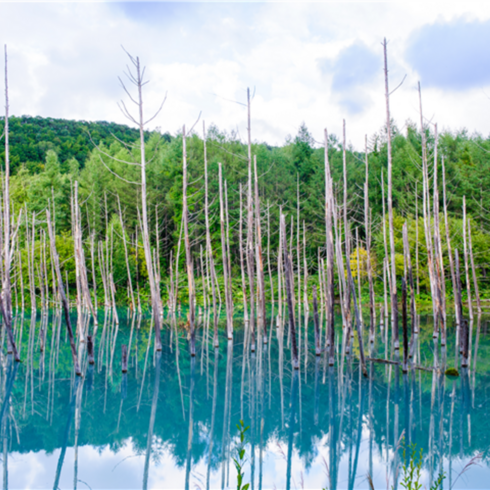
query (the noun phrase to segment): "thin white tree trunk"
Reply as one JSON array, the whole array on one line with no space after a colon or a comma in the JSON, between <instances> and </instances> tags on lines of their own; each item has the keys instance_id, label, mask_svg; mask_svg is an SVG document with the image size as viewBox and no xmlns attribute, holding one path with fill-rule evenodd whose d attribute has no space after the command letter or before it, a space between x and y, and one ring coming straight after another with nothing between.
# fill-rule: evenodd
<instances>
[{"instance_id":1,"label":"thin white tree trunk","mask_svg":"<svg viewBox=\"0 0 490 490\"><path fill-rule=\"evenodd\" d=\"M186 138L186 133L185 126L183 126L183 212L183 218L184 236L186 256L186 264L188 279L189 316L191 352L191 356L195 356L196 353L195 348L195 287L194 281L193 264L191 252L190 239L188 225L187 183L187 161Z\"/></svg>"},{"instance_id":2,"label":"thin white tree trunk","mask_svg":"<svg viewBox=\"0 0 490 490\"><path fill-rule=\"evenodd\" d=\"M384 46L384 65L385 87L386 115L387 144L388 164L388 193L387 197L388 205L389 232L391 264L391 295L392 323L394 346L395 350L399 349L398 313L397 296L396 267L395 251L394 230L393 200L392 165L391 130L391 121L389 99L390 95L389 91L388 78L387 49L387 42L384 38L383 48Z\"/></svg>"}]
</instances>

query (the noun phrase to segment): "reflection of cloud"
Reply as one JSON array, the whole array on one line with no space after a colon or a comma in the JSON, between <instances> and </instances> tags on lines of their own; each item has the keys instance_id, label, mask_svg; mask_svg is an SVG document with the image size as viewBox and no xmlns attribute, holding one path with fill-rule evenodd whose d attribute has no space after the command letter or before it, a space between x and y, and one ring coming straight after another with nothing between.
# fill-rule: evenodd
<instances>
[{"instance_id":1,"label":"reflection of cloud","mask_svg":"<svg viewBox=\"0 0 490 490\"><path fill-rule=\"evenodd\" d=\"M469 21L464 18L460 18L454 21L446 23L437 23L423 26L412 34L406 53L407 58L418 72L424 86L455 90L463 90L484 85L490 83L490 52L488 48L490 41L490 21Z\"/></svg>"}]
</instances>

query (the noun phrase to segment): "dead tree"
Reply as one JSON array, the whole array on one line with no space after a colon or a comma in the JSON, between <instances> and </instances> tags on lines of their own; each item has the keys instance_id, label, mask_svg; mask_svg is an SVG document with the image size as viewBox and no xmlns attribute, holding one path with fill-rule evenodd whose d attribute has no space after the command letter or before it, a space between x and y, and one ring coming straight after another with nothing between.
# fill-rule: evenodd
<instances>
[{"instance_id":1,"label":"dead tree","mask_svg":"<svg viewBox=\"0 0 490 490\"><path fill-rule=\"evenodd\" d=\"M329 345L329 365L334 365L335 353L334 308L334 245L332 225L334 209L334 203L333 188L328 155L328 133L326 128L324 132L325 184L325 212L326 234L326 252L327 270L326 285L325 289L327 326L327 345Z\"/></svg>"},{"instance_id":2,"label":"dead tree","mask_svg":"<svg viewBox=\"0 0 490 490\"><path fill-rule=\"evenodd\" d=\"M406 267L408 274L408 280L410 287L410 312L412 328L412 336L414 333L418 333L418 328L416 325L416 315L415 292L413 274L410 251L408 237L407 225L405 222L403 229L403 234L404 254Z\"/></svg>"},{"instance_id":3,"label":"dead tree","mask_svg":"<svg viewBox=\"0 0 490 490\"><path fill-rule=\"evenodd\" d=\"M471 229L471 224L469 219L467 220L468 234L468 241L470 261L472 270L473 282L477 307L478 314L481 315L482 311L481 307L481 303L478 284L475 265L474 260L472 244Z\"/></svg>"},{"instance_id":4,"label":"dead tree","mask_svg":"<svg viewBox=\"0 0 490 490\"><path fill-rule=\"evenodd\" d=\"M0 297L0 304L2 316L4 320L8 335L9 343L16 361L20 361L19 355L17 351L12 330L12 318L11 273L12 251L16 249L12 245L10 214L10 171L9 148L9 105L8 82L8 68L7 47L5 44L5 123L4 132L5 154L5 168L4 181L3 224L4 232L3 255L3 267L2 290Z\"/></svg>"},{"instance_id":5,"label":"dead tree","mask_svg":"<svg viewBox=\"0 0 490 490\"><path fill-rule=\"evenodd\" d=\"M443 190L443 200L444 216L445 224L446 242L450 268L454 301L455 305L456 317L456 325L458 330L460 321L458 314L457 301L457 297L456 293L457 289L455 272L454 267L454 263L452 254L451 245L449 225L447 209L446 184L444 157L443 156L441 160L442 166Z\"/></svg>"},{"instance_id":6,"label":"dead tree","mask_svg":"<svg viewBox=\"0 0 490 490\"><path fill-rule=\"evenodd\" d=\"M254 177L255 211L256 231L257 253L257 271L259 291L259 305L261 310L261 314L263 330L263 342L267 344L267 330L266 313L265 290L265 282L263 261L261 228L260 217L260 204L258 186L257 163L256 157L254 154Z\"/></svg>"},{"instance_id":7,"label":"dead tree","mask_svg":"<svg viewBox=\"0 0 490 490\"><path fill-rule=\"evenodd\" d=\"M75 373L80 377L81 372L78 360L77 352L71 324L69 306L66 296L60 269L59 258L56 247L55 239L52 227L49 209L46 210L47 223L51 249L51 255L54 261L55 270L58 284L58 289L64 312L65 320L70 343Z\"/></svg>"},{"instance_id":8,"label":"dead tree","mask_svg":"<svg viewBox=\"0 0 490 490\"><path fill-rule=\"evenodd\" d=\"M233 337L232 316L231 293L231 285L229 279L229 273L228 268L229 264L227 252L227 246L225 228L225 215L223 197L223 187L222 166L219 162L219 189L220 211L220 222L221 236L222 254L223 270L225 289L225 300L227 324L227 336L230 341Z\"/></svg>"},{"instance_id":9,"label":"dead tree","mask_svg":"<svg viewBox=\"0 0 490 490\"><path fill-rule=\"evenodd\" d=\"M255 306L255 291L254 278L255 274L254 253L254 229L253 224L254 218L252 192L252 169L251 146L251 128L250 105L250 92L247 88L248 128L247 126L248 140L248 176L247 199L247 237L246 250L247 268L249 279L250 312L251 346L251 352L255 352L255 327L256 323Z\"/></svg>"},{"instance_id":10,"label":"dead tree","mask_svg":"<svg viewBox=\"0 0 490 490\"><path fill-rule=\"evenodd\" d=\"M436 329L437 326L439 313L438 302L438 297L435 274L432 233L431 228L430 193L427 154L427 146L422 108L422 101L420 83L418 84L419 96L419 102L420 118L422 142L422 161L423 183L423 207L424 229L426 242L427 258L427 264L429 275L432 300L434 323Z\"/></svg>"},{"instance_id":11,"label":"dead tree","mask_svg":"<svg viewBox=\"0 0 490 490\"><path fill-rule=\"evenodd\" d=\"M463 196L463 248L464 260L465 274L465 278L467 293L467 298L469 314L469 317L472 322L473 319L473 310L471 288L471 284L469 274L469 262L467 240L467 226L466 203L465 196Z\"/></svg>"},{"instance_id":12,"label":"dead tree","mask_svg":"<svg viewBox=\"0 0 490 490\"><path fill-rule=\"evenodd\" d=\"M388 81L387 46L387 42L385 37L383 44L384 52L384 67L385 89L386 113L387 146L388 162L388 194L387 198L388 204L389 233L390 245L391 267L391 297L392 319L392 325L395 350L399 349L398 315L397 294L396 269L394 231L393 202L392 163L391 132L391 121L389 100L390 96Z\"/></svg>"},{"instance_id":13,"label":"dead tree","mask_svg":"<svg viewBox=\"0 0 490 490\"><path fill-rule=\"evenodd\" d=\"M188 225L189 218L188 215L187 192L187 161L186 138L186 133L185 126L183 126L183 216L184 236L186 256L186 264L188 279L189 305L189 316L191 351L191 356L195 356L195 291L193 266Z\"/></svg>"},{"instance_id":14,"label":"dead tree","mask_svg":"<svg viewBox=\"0 0 490 490\"><path fill-rule=\"evenodd\" d=\"M321 356L320 336L319 317L318 313L317 292L316 286L314 284L313 289L313 308L314 312L315 344L315 352L316 356Z\"/></svg>"},{"instance_id":15,"label":"dead tree","mask_svg":"<svg viewBox=\"0 0 490 490\"><path fill-rule=\"evenodd\" d=\"M109 169L114 175L128 183L137 184L141 186L141 199L142 223L143 245L147 271L150 287L151 300L153 316L155 324L155 342L157 351L162 349L160 333L161 325L160 318L161 302L159 286L155 278L155 272L150 245L147 205L146 158L145 151L145 126L159 114L163 106L165 99L153 116L145 120L143 108L143 87L149 82L143 78L145 69L141 67L139 57L134 57L126 52L133 66L133 72L129 67L126 74L131 84L136 87L137 94L134 98L126 87L123 81L119 78L121 84L124 90L137 109L137 115L133 116L122 100L119 106L125 117L138 127L140 139L140 162L131 162L130 165L134 165L140 168L141 172L141 183L130 182L120 176L115 172ZM101 161L105 164L101 157Z\"/></svg>"},{"instance_id":16,"label":"dead tree","mask_svg":"<svg viewBox=\"0 0 490 490\"><path fill-rule=\"evenodd\" d=\"M351 271L350 265L350 261L346 259L346 264L348 280L353 300L355 313L356 328L358 340L359 348L359 352L361 367L364 376L368 377L365 361L363 342L362 336L360 315L357 301L356 294L355 286ZM349 342L349 338L346 338L346 342Z\"/></svg>"},{"instance_id":17,"label":"dead tree","mask_svg":"<svg viewBox=\"0 0 490 490\"><path fill-rule=\"evenodd\" d=\"M218 314L216 304L216 272L214 266L213 247L211 243L211 233L209 221L209 201L208 178L208 157L206 143L206 126L203 120L202 124L204 148L204 218L206 226L206 252L208 259L209 274L211 277L211 290L213 297L213 313L214 335L213 343L215 347L218 347Z\"/></svg>"},{"instance_id":18,"label":"dead tree","mask_svg":"<svg viewBox=\"0 0 490 490\"><path fill-rule=\"evenodd\" d=\"M369 174L368 169L369 164L368 159L367 134L365 137L365 174L364 197L364 208L365 226L366 242L367 264L367 270L369 290L370 325L370 334L369 338L371 343L374 343L375 331L375 304L374 289L372 269L371 258L371 235L370 218L369 195Z\"/></svg>"},{"instance_id":19,"label":"dead tree","mask_svg":"<svg viewBox=\"0 0 490 490\"><path fill-rule=\"evenodd\" d=\"M298 351L295 324L293 298L292 283L292 262L288 251L286 233L285 217L281 214L280 221L283 241L282 245L283 249L283 257L285 273L285 280L286 288L289 323L292 351L292 359L293 367L295 370L299 369Z\"/></svg>"}]
</instances>

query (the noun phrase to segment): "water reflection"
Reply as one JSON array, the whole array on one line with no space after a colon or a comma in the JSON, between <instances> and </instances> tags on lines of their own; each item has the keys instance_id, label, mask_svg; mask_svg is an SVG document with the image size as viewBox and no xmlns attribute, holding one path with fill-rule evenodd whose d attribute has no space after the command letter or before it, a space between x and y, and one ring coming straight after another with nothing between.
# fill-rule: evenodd
<instances>
[{"instance_id":1,"label":"water reflection","mask_svg":"<svg viewBox=\"0 0 490 490\"><path fill-rule=\"evenodd\" d=\"M232 460L238 440L236 425L241 418L250 427L246 449L245 481L253 488L317 488L342 489L369 488L369 478L376 488L401 488L403 447L415 443L423 452L423 479L428 488L443 471L446 475L443 488L487 488L490 475L488 460L490 434L487 412L490 395L490 374L487 362L490 345L485 318L475 320L470 367L460 371L460 378L445 377L444 370L456 363L451 353L458 352L453 326L449 325L447 348L432 339L431 321L421 321L422 331L412 339L409 373L403 373L397 354L392 354L386 330L370 345L368 377L362 376L357 356L357 341L349 340L349 350L342 354L342 340L338 340L335 364L331 367L325 354L315 356L313 317L301 319L302 354L300 371L292 369L288 336L280 322L271 332L267 345L256 339L254 353L251 348L251 331L236 318L233 342L222 337L218 348L214 347L212 331L214 320L209 312L199 313L201 328L198 333L195 358L190 356L182 318L171 315L162 334L163 351L154 352L150 319L117 315L111 308L100 314L102 328L94 334L95 365L89 364L85 343L78 344L83 377L75 376L71 368L71 353L59 312L16 319L15 330L24 363L18 365L9 354L1 360L1 431L3 444L4 488L164 488L236 488L236 472ZM128 345L128 373L121 373L121 344ZM463 471L477 457L479 464Z\"/></svg>"}]
</instances>

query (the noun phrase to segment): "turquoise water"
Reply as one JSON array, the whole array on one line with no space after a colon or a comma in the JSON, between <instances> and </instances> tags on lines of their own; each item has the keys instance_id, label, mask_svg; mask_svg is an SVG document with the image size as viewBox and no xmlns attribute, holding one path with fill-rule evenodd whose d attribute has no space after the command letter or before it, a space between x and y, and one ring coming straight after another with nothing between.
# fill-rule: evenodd
<instances>
[{"instance_id":1,"label":"turquoise water","mask_svg":"<svg viewBox=\"0 0 490 490\"><path fill-rule=\"evenodd\" d=\"M220 346L215 350L208 328L209 316L203 315L197 337L197 357L190 358L184 319L166 319L162 335L163 352L154 353L149 318L130 318L120 311L118 327L111 312L100 312L95 344L95 366L88 365L83 343L79 347L84 375L75 378L64 323L56 312L15 318L16 338L21 341L22 364L14 364L8 355L2 358L0 377L3 486L10 489L66 488L117 489L156 488L236 488L236 470L231 458L236 456L239 420L250 426L247 435L245 477L253 489L292 488L367 489L369 474L376 489L403 488L403 447L415 442L422 455L421 480L428 489L442 471L445 475L444 488L490 488L490 370L488 317L472 323L471 367L458 378L445 377L441 370L456 363L454 327L449 326L449 342L445 351L432 339L431 317L421 318L422 332L415 342L413 363L431 370L412 369L405 376L399 365L368 362L369 379L361 376L355 343L350 357L338 355L335 367L326 366L324 356L315 357L312 319L302 318L299 338L300 370L293 372L287 334L282 337L275 327L269 333L269 342L251 353L242 320L236 316L233 342L227 340L220 320ZM366 349L368 357L385 359L385 334L378 329L375 347ZM121 374L121 345L131 343L127 374ZM337 336L342 332L339 320Z\"/></svg>"}]
</instances>

